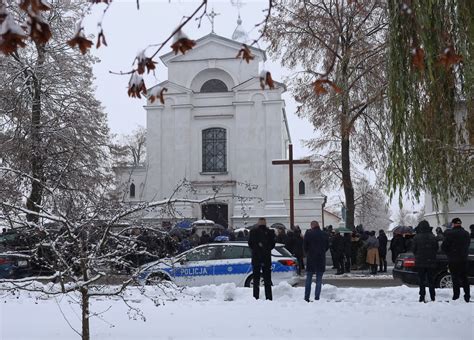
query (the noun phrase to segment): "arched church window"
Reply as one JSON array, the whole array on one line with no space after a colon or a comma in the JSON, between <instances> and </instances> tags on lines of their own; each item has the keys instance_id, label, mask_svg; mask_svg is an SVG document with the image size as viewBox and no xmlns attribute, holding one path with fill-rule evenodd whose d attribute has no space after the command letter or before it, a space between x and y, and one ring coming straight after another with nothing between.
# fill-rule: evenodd
<instances>
[{"instance_id":1,"label":"arched church window","mask_svg":"<svg viewBox=\"0 0 474 340\"><path fill-rule=\"evenodd\" d=\"M228 90L227 85L222 81L218 79L210 79L205 82L202 86L200 92L208 93L217 92L227 92Z\"/></svg>"},{"instance_id":2,"label":"arched church window","mask_svg":"<svg viewBox=\"0 0 474 340\"><path fill-rule=\"evenodd\" d=\"M129 190L129 194L130 198L134 198L135 196L135 184L133 183L131 183Z\"/></svg>"},{"instance_id":3,"label":"arched church window","mask_svg":"<svg viewBox=\"0 0 474 340\"><path fill-rule=\"evenodd\" d=\"M299 195L305 195L305 183L302 179L299 183Z\"/></svg>"},{"instance_id":4,"label":"arched church window","mask_svg":"<svg viewBox=\"0 0 474 340\"><path fill-rule=\"evenodd\" d=\"M202 131L202 172L226 172L226 129L222 128L210 128Z\"/></svg>"}]
</instances>

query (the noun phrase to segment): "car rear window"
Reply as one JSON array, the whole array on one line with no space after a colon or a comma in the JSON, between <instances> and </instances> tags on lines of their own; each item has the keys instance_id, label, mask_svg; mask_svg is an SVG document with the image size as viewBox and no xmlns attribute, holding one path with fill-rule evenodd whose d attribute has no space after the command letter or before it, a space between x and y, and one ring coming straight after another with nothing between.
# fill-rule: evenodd
<instances>
[{"instance_id":1,"label":"car rear window","mask_svg":"<svg viewBox=\"0 0 474 340\"><path fill-rule=\"evenodd\" d=\"M276 246L275 248L276 252L275 252L274 256L285 257L292 257L292 255L285 247L281 246Z\"/></svg>"}]
</instances>

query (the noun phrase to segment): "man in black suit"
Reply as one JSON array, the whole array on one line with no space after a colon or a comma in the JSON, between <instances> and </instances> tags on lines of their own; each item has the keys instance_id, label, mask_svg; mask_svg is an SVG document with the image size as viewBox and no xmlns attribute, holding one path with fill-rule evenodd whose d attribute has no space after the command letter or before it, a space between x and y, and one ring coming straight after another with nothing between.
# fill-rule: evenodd
<instances>
[{"instance_id":1,"label":"man in black suit","mask_svg":"<svg viewBox=\"0 0 474 340\"><path fill-rule=\"evenodd\" d=\"M271 251L275 246L276 240L274 231L267 227L265 218L259 218L258 221L257 226L253 228L250 232L248 244L252 251L253 282L253 295L255 299L259 299L259 294L260 274L263 273L263 277L265 290L265 296L267 300L272 300L271 263Z\"/></svg>"},{"instance_id":2,"label":"man in black suit","mask_svg":"<svg viewBox=\"0 0 474 340\"><path fill-rule=\"evenodd\" d=\"M466 302L470 302L470 287L467 275L468 269L468 255L470 243L470 236L468 232L462 228L462 221L458 218L454 218L452 221L453 228L445 232L445 237L441 247L448 257L448 265L451 273L453 285L453 300L457 300L460 295L460 287L463 287L464 293L464 298Z\"/></svg>"}]
</instances>

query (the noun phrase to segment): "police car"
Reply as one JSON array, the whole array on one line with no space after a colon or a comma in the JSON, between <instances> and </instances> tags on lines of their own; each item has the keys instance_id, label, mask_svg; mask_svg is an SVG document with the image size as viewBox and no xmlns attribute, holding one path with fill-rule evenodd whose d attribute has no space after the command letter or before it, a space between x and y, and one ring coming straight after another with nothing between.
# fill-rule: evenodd
<instances>
[{"instance_id":1,"label":"police car","mask_svg":"<svg viewBox=\"0 0 474 340\"><path fill-rule=\"evenodd\" d=\"M214 284L233 283L237 286L251 287L253 284L251 258L251 250L246 242L226 242L224 243L214 243L202 245L187 251L173 258L159 260L143 265L138 280L141 285L149 285L164 281L170 281L180 286L198 286ZM274 285L284 281L294 285L297 281L296 268L296 261L282 244L277 244L272 251L272 281Z\"/></svg>"}]
</instances>

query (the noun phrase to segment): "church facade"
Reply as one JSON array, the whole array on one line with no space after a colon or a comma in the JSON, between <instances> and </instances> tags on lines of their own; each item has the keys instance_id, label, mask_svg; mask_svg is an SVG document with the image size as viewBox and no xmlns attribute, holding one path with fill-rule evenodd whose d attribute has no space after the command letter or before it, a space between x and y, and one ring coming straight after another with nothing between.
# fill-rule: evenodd
<instances>
[{"instance_id":1,"label":"church facade","mask_svg":"<svg viewBox=\"0 0 474 340\"><path fill-rule=\"evenodd\" d=\"M255 223L258 217L266 217L268 225L275 223L289 224L289 183L288 166L272 165L272 160L287 159L288 145L291 141L282 93L287 89L283 84L275 82L275 89L261 88L259 64L266 59L265 51L255 48L250 48L255 58L248 63L236 57L243 44L239 42L212 33L197 40L196 46L184 55L171 53L163 55L161 59L168 69L168 80L157 85L167 89L164 105L158 101L148 102L145 108L147 115L147 158L145 164L139 167L116 167L116 173L128 202L154 201L172 197L200 200L216 196L203 204L179 203L174 208L174 213L159 211L150 212L143 218L171 224L180 219L209 219L225 226L239 227ZM311 220L321 220L325 198L304 173L310 165L294 165L295 223L306 230ZM188 184L177 189L184 180Z\"/></svg>"}]
</instances>

